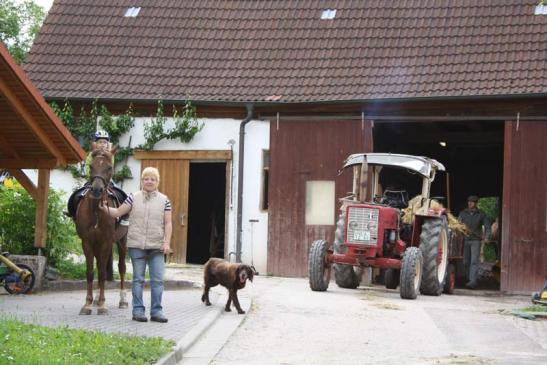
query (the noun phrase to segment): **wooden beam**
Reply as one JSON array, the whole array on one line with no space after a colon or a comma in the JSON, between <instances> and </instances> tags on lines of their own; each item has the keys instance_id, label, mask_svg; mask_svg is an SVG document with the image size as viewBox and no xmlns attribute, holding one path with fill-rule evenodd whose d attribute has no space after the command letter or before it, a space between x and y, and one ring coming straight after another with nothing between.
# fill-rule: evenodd
<instances>
[{"instance_id":1,"label":"wooden beam","mask_svg":"<svg viewBox=\"0 0 547 365\"><path fill-rule=\"evenodd\" d=\"M36 201L38 197L38 193L37 188L34 184L22 170L18 169L8 169L8 172L22 185L32 198Z\"/></svg>"},{"instance_id":2,"label":"wooden beam","mask_svg":"<svg viewBox=\"0 0 547 365\"><path fill-rule=\"evenodd\" d=\"M175 151L150 151L138 150L140 151L135 151L133 157L138 160L151 159L159 160L164 159L205 160L232 160L232 150L197 150Z\"/></svg>"},{"instance_id":3,"label":"wooden beam","mask_svg":"<svg viewBox=\"0 0 547 365\"><path fill-rule=\"evenodd\" d=\"M58 167L58 161L55 159L22 159L0 158L0 168L13 169L52 169Z\"/></svg>"},{"instance_id":4,"label":"wooden beam","mask_svg":"<svg viewBox=\"0 0 547 365\"><path fill-rule=\"evenodd\" d=\"M36 121L17 96L7 84L4 80L0 78L0 91L29 128L31 129L33 133L39 140L58 160L61 165L66 165L67 161L59 149L49 138L49 137L42 128L38 125Z\"/></svg>"},{"instance_id":5,"label":"wooden beam","mask_svg":"<svg viewBox=\"0 0 547 365\"><path fill-rule=\"evenodd\" d=\"M50 170L44 169L40 169L38 173L38 185L36 203L35 237L34 246L38 248L46 248L47 230L48 197L50 176Z\"/></svg>"}]
</instances>

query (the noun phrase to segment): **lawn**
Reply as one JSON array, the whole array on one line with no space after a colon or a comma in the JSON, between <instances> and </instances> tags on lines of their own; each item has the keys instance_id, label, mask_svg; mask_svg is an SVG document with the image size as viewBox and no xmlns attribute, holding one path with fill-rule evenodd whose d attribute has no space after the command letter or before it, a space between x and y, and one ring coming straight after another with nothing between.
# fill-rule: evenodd
<instances>
[{"instance_id":1,"label":"lawn","mask_svg":"<svg viewBox=\"0 0 547 365\"><path fill-rule=\"evenodd\" d=\"M114 365L129 364L153 364L173 349L175 343L158 337L138 337L74 329L63 327L52 328L29 324L10 319L0 321L0 364L19 364L23 365L34 364L110 364Z\"/></svg>"}]
</instances>

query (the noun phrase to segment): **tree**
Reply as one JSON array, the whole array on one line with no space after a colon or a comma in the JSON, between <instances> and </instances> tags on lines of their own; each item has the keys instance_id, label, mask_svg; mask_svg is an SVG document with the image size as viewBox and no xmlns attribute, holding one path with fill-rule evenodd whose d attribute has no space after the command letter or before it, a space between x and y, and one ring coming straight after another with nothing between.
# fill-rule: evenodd
<instances>
[{"instance_id":1,"label":"tree","mask_svg":"<svg viewBox=\"0 0 547 365\"><path fill-rule=\"evenodd\" d=\"M36 4L31 0L2 0L0 3L0 39L5 45L18 64L22 64L43 21L46 13L43 8Z\"/></svg>"}]
</instances>

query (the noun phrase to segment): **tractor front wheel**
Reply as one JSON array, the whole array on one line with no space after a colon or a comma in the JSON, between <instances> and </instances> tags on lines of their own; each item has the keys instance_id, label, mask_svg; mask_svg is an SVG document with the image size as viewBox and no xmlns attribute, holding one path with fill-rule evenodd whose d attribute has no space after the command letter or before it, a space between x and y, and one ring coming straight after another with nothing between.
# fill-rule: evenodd
<instances>
[{"instance_id":1,"label":"tractor front wheel","mask_svg":"<svg viewBox=\"0 0 547 365\"><path fill-rule=\"evenodd\" d=\"M426 219L423 224L420 236L420 247L423 257L423 274L421 286L421 293L428 295L439 295L442 293L445 280L445 275L447 271L448 259L448 227L446 217L434 218Z\"/></svg>"},{"instance_id":2,"label":"tractor front wheel","mask_svg":"<svg viewBox=\"0 0 547 365\"><path fill-rule=\"evenodd\" d=\"M416 299L419 293L422 275L423 259L421 251L416 247L408 247L405 251L402 262L400 281L400 296L404 299Z\"/></svg>"},{"instance_id":3,"label":"tractor front wheel","mask_svg":"<svg viewBox=\"0 0 547 365\"><path fill-rule=\"evenodd\" d=\"M340 288L356 289L360 284L362 276L362 268L355 268L351 265L337 264L333 265L336 283ZM345 232L345 214L341 213L339 216L335 233L334 248L334 253L345 254L348 248L343 247Z\"/></svg>"},{"instance_id":4,"label":"tractor front wheel","mask_svg":"<svg viewBox=\"0 0 547 365\"><path fill-rule=\"evenodd\" d=\"M308 272L310 288L314 291L326 291L328 287L330 279L330 270L331 265L327 262L327 255L328 243L323 240L315 240L312 244L309 255L308 268Z\"/></svg>"}]
</instances>

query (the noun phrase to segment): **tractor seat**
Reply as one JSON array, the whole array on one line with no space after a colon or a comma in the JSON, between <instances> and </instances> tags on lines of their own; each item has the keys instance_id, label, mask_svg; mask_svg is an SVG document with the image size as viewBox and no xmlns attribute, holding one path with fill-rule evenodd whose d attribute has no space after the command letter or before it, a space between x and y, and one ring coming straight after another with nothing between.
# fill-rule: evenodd
<instances>
[{"instance_id":1,"label":"tractor seat","mask_svg":"<svg viewBox=\"0 0 547 365\"><path fill-rule=\"evenodd\" d=\"M408 208L408 194L406 190L384 190L384 202L389 206L400 209Z\"/></svg>"}]
</instances>

